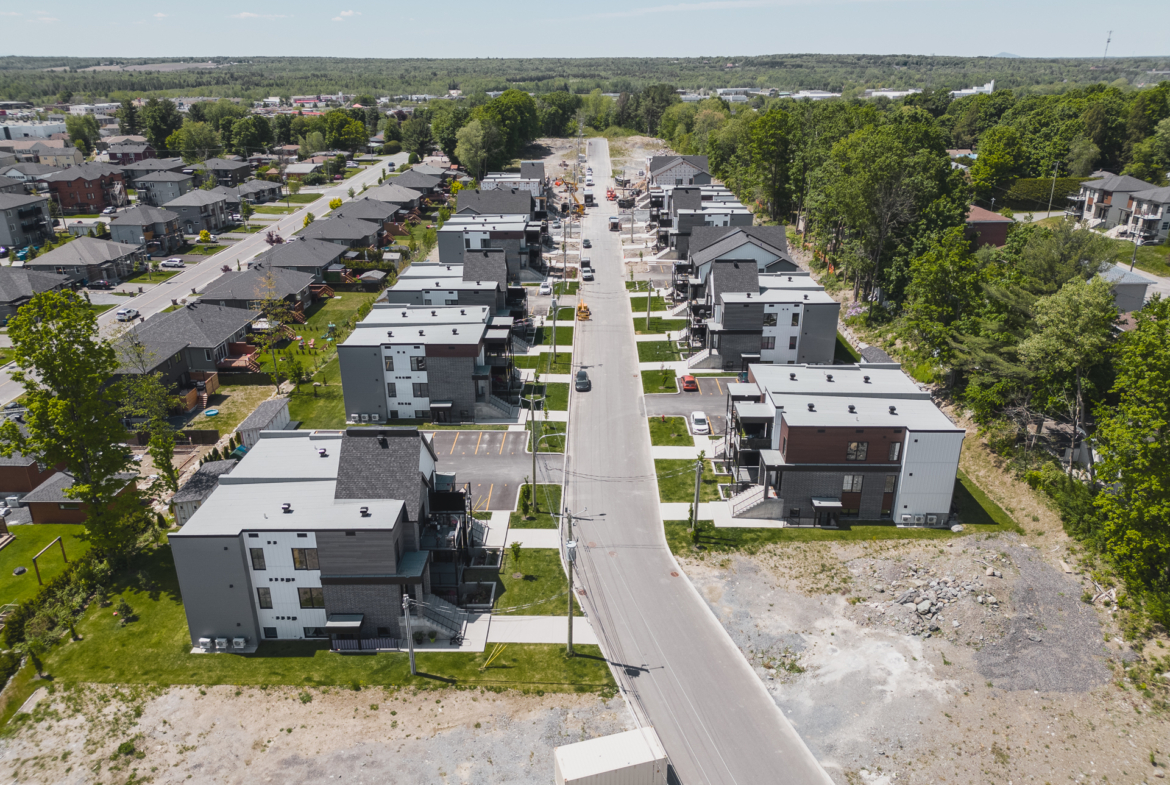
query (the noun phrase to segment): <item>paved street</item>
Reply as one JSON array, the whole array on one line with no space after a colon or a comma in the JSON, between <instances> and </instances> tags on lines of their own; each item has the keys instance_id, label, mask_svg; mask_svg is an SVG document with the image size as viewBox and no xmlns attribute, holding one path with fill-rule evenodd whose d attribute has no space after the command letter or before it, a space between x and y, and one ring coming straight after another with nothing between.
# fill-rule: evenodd
<instances>
[{"instance_id":1,"label":"paved street","mask_svg":"<svg viewBox=\"0 0 1170 785\"><path fill-rule=\"evenodd\" d=\"M583 284L581 295L593 311L593 321L576 325L573 361L590 369L593 391L572 394L566 476L566 504L577 518L574 535L581 542L577 581L585 587L584 603L606 655L610 658L642 724L653 725L666 747L678 783L826 783L830 781L692 585L681 573L665 544L634 339L617 235L604 230L609 215L617 214L616 205L604 201L585 217L586 235L596 239L592 255L598 281ZM590 141L589 160L602 193L610 175L608 145L602 138Z\"/></svg>"}]
</instances>

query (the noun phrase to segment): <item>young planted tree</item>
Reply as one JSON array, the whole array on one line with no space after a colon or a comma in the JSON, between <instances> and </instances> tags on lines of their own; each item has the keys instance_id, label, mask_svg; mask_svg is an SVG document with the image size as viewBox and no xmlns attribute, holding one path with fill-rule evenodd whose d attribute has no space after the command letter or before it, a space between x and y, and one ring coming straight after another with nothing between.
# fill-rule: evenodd
<instances>
[{"instance_id":1,"label":"young planted tree","mask_svg":"<svg viewBox=\"0 0 1170 785\"><path fill-rule=\"evenodd\" d=\"M268 351L272 362L271 379L279 393L280 373L276 350L277 345L284 339L285 325L292 320L292 306L279 295L279 284L274 269L264 266L255 301L250 306L261 313L262 317L267 323L267 330L259 336L258 340L262 347Z\"/></svg>"},{"instance_id":2,"label":"young planted tree","mask_svg":"<svg viewBox=\"0 0 1170 785\"><path fill-rule=\"evenodd\" d=\"M147 434L148 451L158 476L150 490L160 489L173 493L178 491L179 473L173 463L176 431L167 418L175 398L164 383L162 372L152 372L158 359L155 353L140 340L136 331L131 328L115 339L116 352L122 367L133 371L122 380L123 394L120 413L131 421L136 432Z\"/></svg>"}]
</instances>

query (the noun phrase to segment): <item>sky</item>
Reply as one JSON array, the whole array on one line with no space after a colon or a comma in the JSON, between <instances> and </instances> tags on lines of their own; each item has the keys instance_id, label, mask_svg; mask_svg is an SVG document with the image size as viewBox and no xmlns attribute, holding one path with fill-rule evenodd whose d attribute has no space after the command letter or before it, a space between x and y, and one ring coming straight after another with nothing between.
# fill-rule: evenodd
<instances>
[{"instance_id":1,"label":"sky","mask_svg":"<svg viewBox=\"0 0 1170 785\"><path fill-rule=\"evenodd\" d=\"M108 6L75 0L39 0L35 4L0 0L0 54L148 57L248 56L415 57L513 57L730 56L784 53L846 53L990 56L1005 52L1027 57L1102 57L1109 26L1113 26L1110 56L1170 56L1170 1L1143 2L1137 14L1110 16L1098 0L599 0L577 3L519 0L446 0L442 4L337 0L286 0L278 3L255 0L205 0L194 5L122 0Z\"/></svg>"}]
</instances>

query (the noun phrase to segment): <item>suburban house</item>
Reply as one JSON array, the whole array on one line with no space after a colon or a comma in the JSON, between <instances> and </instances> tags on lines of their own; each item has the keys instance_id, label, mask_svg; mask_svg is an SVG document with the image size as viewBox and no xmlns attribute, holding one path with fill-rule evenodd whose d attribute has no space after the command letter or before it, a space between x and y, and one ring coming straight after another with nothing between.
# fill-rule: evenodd
<instances>
[{"instance_id":1,"label":"suburban house","mask_svg":"<svg viewBox=\"0 0 1170 785\"><path fill-rule=\"evenodd\" d=\"M833 362L840 303L832 298L805 272L760 275L754 261L721 260L714 262L709 273L704 300L691 303L687 334L690 345L703 349L688 359L688 368L718 368L726 371L745 372L749 364L808 364Z\"/></svg>"},{"instance_id":2,"label":"suburban house","mask_svg":"<svg viewBox=\"0 0 1170 785\"><path fill-rule=\"evenodd\" d=\"M1170 187L1162 187L1133 192L1129 196L1127 208L1129 212L1128 221L1129 234L1140 238L1143 243L1164 243L1170 240Z\"/></svg>"},{"instance_id":3,"label":"suburban house","mask_svg":"<svg viewBox=\"0 0 1170 785\"><path fill-rule=\"evenodd\" d=\"M79 150L65 140L57 139L37 139L0 143L6 149L10 151L21 161L29 163L37 163L61 169L82 164L85 159Z\"/></svg>"},{"instance_id":4,"label":"suburban house","mask_svg":"<svg viewBox=\"0 0 1170 785\"><path fill-rule=\"evenodd\" d=\"M730 499L731 517L782 520L793 526L837 526L842 519L893 520L898 526L946 526L952 524L953 492L965 430L955 425L897 364L866 363L835 366L788 365L784 366L750 365L747 384L728 384L728 467L741 490Z\"/></svg>"},{"instance_id":5,"label":"suburban house","mask_svg":"<svg viewBox=\"0 0 1170 785\"><path fill-rule=\"evenodd\" d=\"M311 223L299 231L297 236L310 240L320 240L351 248L378 247L381 230L378 225L365 220L345 218L326 218Z\"/></svg>"},{"instance_id":6,"label":"suburban house","mask_svg":"<svg viewBox=\"0 0 1170 785\"><path fill-rule=\"evenodd\" d=\"M183 171L188 167L181 158L166 158L168 159L147 158L123 165L121 169L128 187L137 187L137 178L147 174L164 171L191 174Z\"/></svg>"},{"instance_id":7,"label":"suburban house","mask_svg":"<svg viewBox=\"0 0 1170 785\"><path fill-rule=\"evenodd\" d=\"M672 289L691 301L704 299L707 278L713 264L720 260L755 261L759 274L791 272L800 270L789 254L784 226L728 226L712 227L702 226L693 228L686 258L674 262L672 269Z\"/></svg>"},{"instance_id":8,"label":"suburban house","mask_svg":"<svg viewBox=\"0 0 1170 785\"><path fill-rule=\"evenodd\" d=\"M122 142L115 144L110 144L107 149L107 153L110 163L116 165L128 165L149 158L156 158L154 147L144 141L142 142Z\"/></svg>"},{"instance_id":9,"label":"suburban house","mask_svg":"<svg viewBox=\"0 0 1170 785\"><path fill-rule=\"evenodd\" d=\"M409 170L391 178L389 182L404 188L417 191L424 195L434 194L443 183L443 176L427 174L413 170Z\"/></svg>"},{"instance_id":10,"label":"suburban house","mask_svg":"<svg viewBox=\"0 0 1170 785\"><path fill-rule=\"evenodd\" d=\"M258 255L251 264L262 263L274 268L282 268L312 275L315 283L322 283L325 279L325 272L336 266L339 271L341 267L340 260L346 248L336 243L307 239L295 239L288 242L276 245Z\"/></svg>"},{"instance_id":11,"label":"suburban house","mask_svg":"<svg viewBox=\"0 0 1170 785\"><path fill-rule=\"evenodd\" d=\"M64 492L74 485L74 476L66 471L58 471L31 491L22 497L21 505L29 509L33 524L84 523L88 516L88 504L68 496ZM119 473L116 477L126 483L118 495L123 495L135 492L138 475L134 473Z\"/></svg>"},{"instance_id":12,"label":"suburban house","mask_svg":"<svg viewBox=\"0 0 1170 785\"><path fill-rule=\"evenodd\" d=\"M238 185L236 190L240 198L251 203L265 203L279 200L282 195L282 187L280 183L263 180L249 180Z\"/></svg>"},{"instance_id":13,"label":"suburban house","mask_svg":"<svg viewBox=\"0 0 1170 785\"><path fill-rule=\"evenodd\" d=\"M138 193L138 200L139 204L158 207L187 193L194 188L192 176L181 172L163 171L157 171L139 176L135 182Z\"/></svg>"},{"instance_id":14,"label":"suburban house","mask_svg":"<svg viewBox=\"0 0 1170 785\"><path fill-rule=\"evenodd\" d=\"M289 399L285 397L278 397L262 402L237 428L237 432L244 447L250 450L259 440L262 431L296 429L289 416Z\"/></svg>"},{"instance_id":15,"label":"suburban house","mask_svg":"<svg viewBox=\"0 0 1170 785\"><path fill-rule=\"evenodd\" d=\"M540 166L541 172L540 176L526 176L523 169L519 175L513 173L495 172L487 174L480 183L480 190L488 192L495 191L515 191L524 192L530 195L533 201L533 209L529 214L535 217L543 218L547 209L548 199L551 191L543 175L543 164L536 162ZM532 166L533 162L528 162L529 175L536 174ZM461 191L459 197L465 192Z\"/></svg>"},{"instance_id":16,"label":"suburban house","mask_svg":"<svg viewBox=\"0 0 1170 785\"><path fill-rule=\"evenodd\" d=\"M458 192L456 215L479 215L522 216L531 220L535 218L536 204L533 195L530 191L513 188L499 188L495 189L465 189Z\"/></svg>"},{"instance_id":17,"label":"suburban house","mask_svg":"<svg viewBox=\"0 0 1170 785\"><path fill-rule=\"evenodd\" d=\"M503 317L498 325L493 309L487 306L414 307L387 303L378 303L338 348L347 419L351 422L384 422L397 419L425 420L443 423L515 417L521 383L512 363L511 317Z\"/></svg>"},{"instance_id":18,"label":"suburban house","mask_svg":"<svg viewBox=\"0 0 1170 785\"><path fill-rule=\"evenodd\" d=\"M138 243L127 244L83 236L26 262L24 269L49 273L67 278L71 283L101 280L120 281L146 265L146 253Z\"/></svg>"},{"instance_id":19,"label":"suburban house","mask_svg":"<svg viewBox=\"0 0 1170 785\"><path fill-rule=\"evenodd\" d=\"M439 260L443 264L462 264L465 251L489 249L499 249L504 251L510 281L517 281L524 277L530 280L540 280L543 264L541 245L541 225L525 215L484 215L464 214L452 216L438 231Z\"/></svg>"},{"instance_id":20,"label":"suburban house","mask_svg":"<svg viewBox=\"0 0 1170 785\"><path fill-rule=\"evenodd\" d=\"M1141 309L1144 305L1148 288L1156 284L1154 280L1116 264L1111 264L1099 274L1104 278L1112 283L1112 290L1114 298L1114 304L1119 313L1124 314Z\"/></svg>"},{"instance_id":21,"label":"suburban house","mask_svg":"<svg viewBox=\"0 0 1170 785\"><path fill-rule=\"evenodd\" d=\"M408 211L418 207L422 194L419 190L408 188L392 183L386 183L380 186L370 188L361 194L361 199L374 200L399 206L399 208Z\"/></svg>"},{"instance_id":22,"label":"suburban house","mask_svg":"<svg viewBox=\"0 0 1170 785\"><path fill-rule=\"evenodd\" d=\"M986 245L1001 247L1006 244L1009 230L1015 220L975 205L970 205L965 225L965 235L976 248Z\"/></svg>"},{"instance_id":23,"label":"suburban house","mask_svg":"<svg viewBox=\"0 0 1170 785\"><path fill-rule=\"evenodd\" d=\"M43 190L37 186L43 182L43 178L60 171L65 167L51 166L43 164L23 162L0 166L0 174L24 184L28 190Z\"/></svg>"},{"instance_id":24,"label":"suburban house","mask_svg":"<svg viewBox=\"0 0 1170 785\"><path fill-rule=\"evenodd\" d=\"M139 135L125 135L114 132L107 136L103 130L103 135L97 145L98 149L107 149L110 147L127 143L146 143L146 137Z\"/></svg>"},{"instance_id":25,"label":"suburban house","mask_svg":"<svg viewBox=\"0 0 1170 785\"><path fill-rule=\"evenodd\" d=\"M0 193L17 194L23 195L27 192L23 182L6 176L0 175Z\"/></svg>"},{"instance_id":26,"label":"suburban house","mask_svg":"<svg viewBox=\"0 0 1170 785\"><path fill-rule=\"evenodd\" d=\"M196 383L218 373L243 372L257 372L260 366L253 357L257 348L244 342L252 324L260 316L260 312L199 302L189 304L174 311L157 314L134 326L115 346L120 363L119 375L161 373L163 384L178 386L180 397L197 387Z\"/></svg>"},{"instance_id":27,"label":"suburban house","mask_svg":"<svg viewBox=\"0 0 1170 785\"><path fill-rule=\"evenodd\" d=\"M236 465L236 460L210 461L199 467L196 471L172 498L170 504L177 526L182 527L218 487L220 477L230 472Z\"/></svg>"},{"instance_id":28,"label":"suburban house","mask_svg":"<svg viewBox=\"0 0 1170 785\"><path fill-rule=\"evenodd\" d=\"M391 231L394 219L399 210L398 206L371 199L361 199L348 202L329 213L329 220L341 218L368 222L375 226L379 232L387 232Z\"/></svg>"},{"instance_id":29,"label":"suburban house","mask_svg":"<svg viewBox=\"0 0 1170 785\"><path fill-rule=\"evenodd\" d=\"M202 185L207 179L208 175L214 176L217 184L222 185L236 186L242 183L251 175L252 169L251 165L246 162L216 158L212 158L195 165L192 171L196 179L197 186Z\"/></svg>"},{"instance_id":30,"label":"suburban house","mask_svg":"<svg viewBox=\"0 0 1170 785\"><path fill-rule=\"evenodd\" d=\"M311 288L315 278L310 274L279 267L271 267L262 263L253 263L247 270L225 273L206 286L199 302L234 308L251 309L256 307L256 302L263 299L279 299L285 301L295 314L301 314L301 318L293 317L296 321L303 321L304 309L313 302Z\"/></svg>"},{"instance_id":31,"label":"suburban house","mask_svg":"<svg viewBox=\"0 0 1170 785\"><path fill-rule=\"evenodd\" d=\"M90 163L74 166L45 176L39 179L46 183L64 215L83 213L91 214L99 213L107 207L119 207L127 203L124 178L120 169L105 164Z\"/></svg>"},{"instance_id":32,"label":"suburban house","mask_svg":"<svg viewBox=\"0 0 1170 785\"><path fill-rule=\"evenodd\" d=\"M646 163L650 185L664 186L669 185L702 185L711 183L708 157L704 155L686 156L651 156Z\"/></svg>"},{"instance_id":33,"label":"suburban house","mask_svg":"<svg viewBox=\"0 0 1170 785\"><path fill-rule=\"evenodd\" d=\"M1088 222L1090 228L1101 228L1108 229L1120 223L1129 222L1131 215L1131 194L1155 190L1157 186L1130 176L1105 173L1103 177L1083 182L1078 194L1069 196L1070 205L1065 214Z\"/></svg>"},{"instance_id":34,"label":"suburban house","mask_svg":"<svg viewBox=\"0 0 1170 785\"><path fill-rule=\"evenodd\" d=\"M167 209L145 206L138 206L123 212L110 222L109 227L112 239L117 242L143 246L151 253L163 255L171 253L181 247L184 242L178 214Z\"/></svg>"},{"instance_id":35,"label":"suburban house","mask_svg":"<svg viewBox=\"0 0 1170 785\"><path fill-rule=\"evenodd\" d=\"M0 320L6 321L15 315L20 307L28 303L32 297L43 292L68 289L70 282L68 277L51 272L39 270L31 267L17 267L5 266L0 268ZM4 486L0 482L0 490Z\"/></svg>"},{"instance_id":36,"label":"suburban house","mask_svg":"<svg viewBox=\"0 0 1170 785\"><path fill-rule=\"evenodd\" d=\"M2 193L0 197L0 246L11 247L23 247L31 244L37 245L53 235L51 218L47 198L33 195Z\"/></svg>"},{"instance_id":37,"label":"suburban house","mask_svg":"<svg viewBox=\"0 0 1170 785\"><path fill-rule=\"evenodd\" d=\"M303 162L290 164L285 167L284 172L285 176L290 179L301 179L307 176L321 171L322 165L318 163L305 163Z\"/></svg>"},{"instance_id":38,"label":"suburban house","mask_svg":"<svg viewBox=\"0 0 1170 785\"><path fill-rule=\"evenodd\" d=\"M178 215L180 228L187 234L197 234L203 231L214 233L226 226L228 222L227 201L222 195L198 189L189 192L164 204L165 209Z\"/></svg>"},{"instance_id":39,"label":"suburban house","mask_svg":"<svg viewBox=\"0 0 1170 785\"><path fill-rule=\"evenodd\" d=\"M11 496L22 497L36 489L56 474L57 469L42 464L33 457L26 456L15 451L11 457L0 456L0 493L6 499Z\"/></svg>"},{"instance_id":40,"label":"suburban house","mask_svg":"<svg viewBox=\"0 0 1170 785\"><path fill-rule=\"evenodd\" d=\"M254 651L259 641L332 638L334 650L395 649L407 633L402 599L409 597L418 603L408 610L413 631L462 634L465 616L452 602L490 607L499 563L498 554L483 547L485 527L472 523L469 489L454 486L454 475L437 473L438 458L428 438L414 429L366 428L337 431L267 431L231 472L220 476L217 487L179 532L171 533L171 545L192 644L208 651Z\"/></svg>"}]
</instances>

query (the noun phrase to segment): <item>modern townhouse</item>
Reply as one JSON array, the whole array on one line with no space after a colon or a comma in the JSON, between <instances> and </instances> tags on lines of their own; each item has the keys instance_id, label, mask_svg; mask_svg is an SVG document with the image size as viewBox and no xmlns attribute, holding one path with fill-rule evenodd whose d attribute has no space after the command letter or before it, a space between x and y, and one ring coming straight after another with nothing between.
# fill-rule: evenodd
<instances>
[{"instance_id":1,"label":"modern townhouse","mask_svg":"<svg viewBox=\"0 0 1170 785\"><path fill-rule=\"evenodd\" d=\"M111 221L109 227L112 239L116 242L140 246L151 254L166 255L179 249L184 241L178 213L156 207L138 206L125 211Z\"/></svg>"},{"instance_id":2,"label":"modern townhouse","mask_svg":"<svg viewBox=\"0 0 1170 785\"><path fill-rule=\"evenodd\" d=\"M508 286L506 263L499 249L466 252L465 262L459 265L433 264L414 264L401 273L394 285L380 295L377 302L382 303L408 305L488 305L496 315L524 315L526 311L526 296L524 286Z\"/></svg>"},{"instance_id":3,"label":"modern townhouse","mask_svg":"<svg viewBox=\"0 0 1170 785\"><path fill-rule=\"evenodd\" d=\"M800 270L789 254L784 227L774 226L734 226L712 227L703 226L693 228L685 258L675 261L672 267L672 289L691 302L704 300L706 283L712 265L720 260L754 261L760 274L792 272Z\"/></svg>"},{"instance_id":4,"label":"modern townhouse","mask_svg":"<svg viewBox=\"0 0 1170 785\"><path fill-rule=\"evenodd\" d=\"M137 187L137 179L141 176L158 172L176 172L194 176L182 159L177 157L164 159L154 158L147 158L120 166L128 188L129 187Z\"/></svg>"},{"instance_id":5,"label":"modern townhouse","mask_svg":"<svg viewBox=\"0 0 1170 785\"><path fill-rule=\"evenodd\" d=\"M107 155L111 164L125 166L146 159L156 158L155 150L151 144L144 142L122 142L115 144L110 144L107 149Z\"/></svg>"},{"instance_id":6,"label":"modern townhouse","mask_svg":"<svg viewBox=\"0 0 1170 785\"><path fill-rule=\"evenodd\" d=\"M219 158L212 158L194 166L192 172L195 177L197 186L201 186L211 175L215 178L217 185L235 186L244 182L252 173L252 166L246 162L230 160Z\"/></svg>"},{"instance_id":7,"label":"modern townhouse","mask_svg":"<svg viewBox=\"0 0 1170 785\"><path fill-rule=\"evenodd\" d=\"M1165 243L1170 237L1170 186L1136 191L1129 195L1127 205L1128 216L1127 220L1129 236L1138 238L1144 243Z\"/></svg>"},{"instance_id":8,"label":"modern townhouse","mask_svg":"<svg viewBox=\"0 0 1170 785\"><path fill-rule=\"evenodd\" d=\"M1069 196L1070 204L1065 214L1087 222L1089 227L1107 229L1129 220L1132 211L1129 207L1131 194L1156 189L1155 185L1130 176L1113 174L1105 172L1103 177L1083 182L1078 194Z\"/></svg>"},{"instance_id":9,"label":"modern townhouse","mask_svg":"<svg viewBox=\"0 0 1170 785\"><path fill-rule=\"evenodd\" d=\"M247 270L225 273L206 286L199 302L240 309L259 309L258 302L265 300L281 300L289 307L292 321L303 322L305 310L313 301L312 287L315 281L313 275L267 264L253 262Z\"/></svg>"},{"instance_id":10,"label":"modern townhouse","mask_svg":"<svg viewBox=\"0 0 1170 785\"><path fill-rule=\"evenodd\" d=\"M158 207L180 197L194 189L193 176L181 172L163 171L158 171L141 175L136 178L135 182L139 204Z\"/></svg>"},{"instance_id":11,"label":"modern townhouse","mask_svg":"<svg viewBox=\"0 0 1170 785\"><path fill-rule=\"evenodd\" d=\"M375 200L389 204L397 205L399 209L408 212L418 207L422 196L422 192L411 188L404 187L393 182L389 182L379 186L370 188L361 195L361 199Z\"/></svg>"},{"instance_id":12,"label":"modern townhouse","mask_svg":"<svg viewBox=\"0 0 1170 785\"><path fill-rule=\"evenodd\" d=\"M228 223L227 201L223 195L196 189L163 204L165 209L178 215L180 228L187 234L197 234L203 231L215 233L223 229Z\"/></svg>"},{"instance_id":13,"label":"modern townhouse","mask_svg":"<svg viewBox=\"0 0 1170 785\"><path fill-rule=\"evenodd\" d=\"M546 217L548 201L552 191L543 174L543 164L540 164L538 177L536 168L530 165L538 162L525 162L530 164L528 174L521 170L520 174L503 172L488 173L480 182L480 190L485 192L498 191L515 191L528 193L533 201L532 217L542 218ZM463 190L458 195L462 196Z\"/></svg>"},{"instance_id":14,"label":"modern townhouse","mask_svg":"<svg viewBox=\"0 0 1170 785\"><path fill-rule=\"evenodd\" d=\"M382 232L378 225L365 220L336 217L317 220L300 230L296 236L310 240L319 240L350 248L365 248L378 247Z\"/></svg>"},{"instance_id":15,"label":"modern townhouse","mask_svg":"<svg viewBox=\"0 0 1170 785\"><path fill-rule=\"evenodd\" d=\"M50 213L47 198L33 195L2 193L0 197L0 246L16 248L43 243L45 239L53 236L53 223Z\"/></svg>"},{"instance_id":16,"label":"modern townhouse","mask_svg":"<svg viewBox=\"0 0 1170 785\"><path fill-rule=\"evenodd\" d=\"M540 280L544 266L541 244L541 224L524 215L486 215L465 214L452 216L438 231L439 261L444 264L461 264L466 251L493 249L503 250L508 269L509 281Z\"/></svg>"},{"instance_id":17,"label":"modern townhouse","mask_svg":"<svg viewBox=\"0 0 1170 785\"><path fill-rule=\"evenodd\" d=\"M182 527L219 486L219 478L228 473L238 464L235 459L230 460L212 461L202 464L171 499L170 507L178 527Z\"/></svg>"},{"instance_id":18,"label":"modern townhouse","mask_svg":"<svg viewBox=\"0 0 1170 785\"><path fill-rule=\"evenodd\" d=\"M334 650L394 649L407 632L403 598L411 600L409 626L416 631L452 635L462 633L465 616L452 602L466 603L483 598L490 607L499 559L483 547L483 528L471 517L469 488L454 486L452 475L437 472L438 457L426 436L413 429L351 428L345 431L267 431L232 471L219 477L217 487L173 537L172 548L192 644L205 651L253 651L263 641L331 638Z\"/></svg>"},{"instance_id":19,"label":"modern townhouse","mask_svg":"<svg viewBox=\"0 0 1170 785\"><path fill-rule=\"evenodd\" d=\"M345 246L330 242L308 239L298 239L276 245L258 255L251 264L262 263L274 268L283 268L312 275L315 283L321 283L325 281L326 274L332 271L339 273L343 266L340 260L345 251Z\"/></svg>"},{"instance_id":20,"label":"modern townhouse","mask_svg":"<svg viewBox=\"0 0 1170 785\"><path fill-rule=\"evenodd\" d=\"M782 520L790 526L835 526L845 519L892 520L899 526L947 526L952 522L953 492L965 430L955 425L896 364L863 364L838 366L749 366L747 384L729 384L727 403L728 428L726 456L739 492L730 499L731 517Z\"/></svg>"},{"instance_id":21,"label":"modern townhouse","mask_svg":"<svg viewBox=\"0 0 1170 785\"><path fill-rule=\"evenodd\" d=\"M444 184L443 176L428 174L412 170L393 176L389 180L390 184L417 191L425 197L438 193Z\"/></svg>"},{"instance_id":22,"label":"modern townhouse","mask_svg":"<svg viewBox=\"0 0 1170 785\"><path fill-rule=\"evenodd\" d=\"M650 185L702 185L711 183L708 157L704 155L686 156L670 155L666 156L654 156L647 159L647 170Z\"/></svg>"},{"instance_id":23,"label":"modern townhouse","mask_svg":"<svg viewBox=\"0 0 1170 785\"><path fill-rule=\"evenodd\" d=\"M40 178L47 185L52 197L57 203L63 215L101 213L106 207L120 207L128 203L124 178L119 168L104 164L90 163L71 167Z\"/></svg>"},{"instance_id":24,"label":"modern townhouse","mask_svg":"<svg viewBox=\"0 0 1170 785\"><path fill-rule=\"evenodd\" d=\"M500 216L521 216L532 220L536 220L537 202L530 191L512 187L513 188L477 189L465 189L458 192L455 215Z\"/></svg>"},{"instance_id":25,"label":"modern townhouse","mask_svg":"<svg viewBox=\"0 0 1170 785\"><path fill-rule=\"evenodd\" d=\"M412 419L445 423L514 417L522 384L512 361L512 318L497 316L490 306L412 306L380 302L338 348L347 419L351 422L384 422L397 419Z\"/></svg>"},{"instance_id":26,"label":"modern townhouse","mask_svg":"<svg viewBox=\"0 0 1170 785\"><path fill-rule=\"evenodd\" d=\"M395 223L395 217L399 211L398 206L371 199L361 199L348 202L329 213L329 219L344 219L365 221L374 225L382 235L391 232Z\"/></svg>"},{"instance_id":27,"label":"modern townhouse","mask_svg":"<svg viewBox=\"0 0 1170 785\"><path fill-rule=\"evenodd\" d=\"M106 280L117 282L144 268L147 263L147 255L140 243L127 244L84 236L25 262L25 269L45 272L65 277L72 283Z\"/></svg>"},{"instance_id":28,"label":"modern townhouse","mask_svg":"<svg viewBox=\"0 0 1170 785\"><path fill-rule=\"evenodd\" d=\"M678 258L685 258L689 251L691 235L695 229L705 227L751 227L753 220L753 213L737 202L706 202L695 208L686 208L680 207L674 215L670 226L664 228L660 223L657 233L658 244L663 247L673 249Z\"/></svg>"},{"instance_id":29,"label":"modern townhouse","mask_svg":"<svg viewBox=\"0 0 1170 785\"><path fill-rule=\"evenodd\" d=\"M59 291L69 287L70 281L67 276L28 267L7 267L0 267L0 321L6 322L14 316L21 307L29 302L33 296L49 291ZM0 497L2 497L2 483L0 483Z\"/></svg>"}]
</instances>

